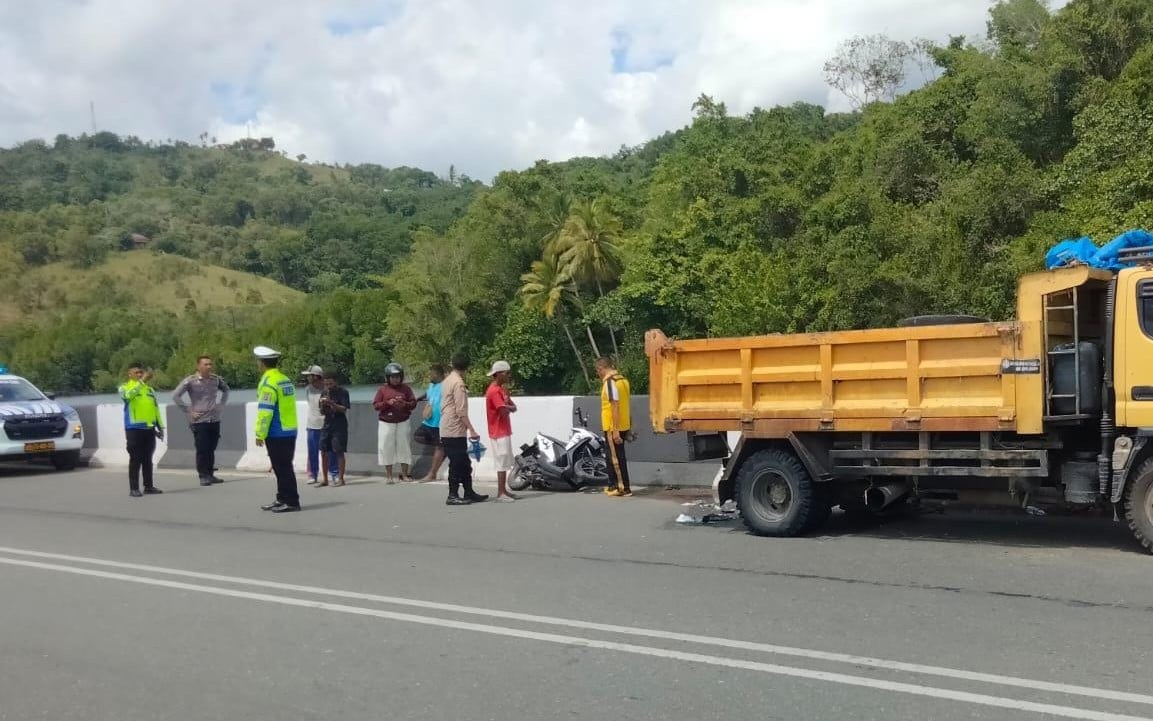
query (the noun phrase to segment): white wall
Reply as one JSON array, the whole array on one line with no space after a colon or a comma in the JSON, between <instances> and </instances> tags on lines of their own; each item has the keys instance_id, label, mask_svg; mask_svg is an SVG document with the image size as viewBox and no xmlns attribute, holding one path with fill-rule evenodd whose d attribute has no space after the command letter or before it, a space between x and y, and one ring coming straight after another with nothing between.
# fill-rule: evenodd
<instances>
[{"instance_id":1,"label":"white wall","mask_svg":"<svg viewBox=\"0 0 1153 721\"><path fill-rule=\"evenodd\" d=\"M93 465L118 467L127 466L129 462L126 446L126 436L124 426L124 412L122 404L102 404L97 409L98 437L99 445L88 461ZM168 440L166 435L164 440L158 440L156 450L152 460L158 464L168 450ZM161 418L165 418L167 404L160 406Z\"/></svg>"}]
</instances>

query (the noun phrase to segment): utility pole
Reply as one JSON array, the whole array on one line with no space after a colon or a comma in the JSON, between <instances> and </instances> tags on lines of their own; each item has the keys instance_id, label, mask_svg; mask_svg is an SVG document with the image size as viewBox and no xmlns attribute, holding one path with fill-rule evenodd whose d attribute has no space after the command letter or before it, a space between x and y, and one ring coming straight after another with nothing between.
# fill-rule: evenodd
<instances>
[{"instance_id":1,"label":"utility pole","mask_svg":"<svg viewBox=\"0 0 1153 721\"><path fill-rule=\"evenodd\" d=\"M90 99L90 113L92 129L93 134L97 133L97 125L94 105L94 101Z\"/></svg>"}]
</instances>

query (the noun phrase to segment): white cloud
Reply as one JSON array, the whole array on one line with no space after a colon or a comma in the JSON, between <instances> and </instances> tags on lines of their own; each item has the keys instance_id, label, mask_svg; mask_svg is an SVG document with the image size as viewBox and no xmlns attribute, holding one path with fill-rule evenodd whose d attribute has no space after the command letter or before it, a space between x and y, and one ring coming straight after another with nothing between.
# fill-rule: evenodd
<instances>
[{"instance_id":1,"label":"white cloud","mask_svg":"<svg viewBox=\"0 0 1153 721\"><path fill-rule=\"evenodd\" d=\"M840 41L851 35L883 32L901 39L983 33L987 4L978 0L602 0L543 2L528 0L344 0L323 3L312 0L208 0L198 5L170 0L43 0L0 7L0 144L90 130L89 101L95 102L99 128L146 138L191 140L205 130L223 140L252 135L275 135L280 148L318 160L419 166L444 174L449 166L486 181L501 169L526 167L536 160L615 152L621 144L633 145L689 122L692 102L703 92L725 102L733 112L799 100L824 102L830 97L821 77L821 65Z\"/></svg>"}]
</instances>

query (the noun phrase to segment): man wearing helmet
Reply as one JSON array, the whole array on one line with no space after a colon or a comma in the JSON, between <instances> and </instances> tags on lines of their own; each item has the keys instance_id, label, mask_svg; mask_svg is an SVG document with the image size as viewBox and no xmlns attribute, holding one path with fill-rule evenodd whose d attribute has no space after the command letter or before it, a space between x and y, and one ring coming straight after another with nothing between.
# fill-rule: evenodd
<instances>
[{"instance_id":1,"label":"man wearing helmet","mask_svg":"<svg viewBox=\"0 0 1153 721\"><path fill-rule=\"evenodd\" d=\"M412 462L409 427L409 419L417 404L414 392L404 381L404 371L401 365L394 362L385 367L385 384L379 388L373 402L379 418L378 439L378 463L385 467L386 482L390 484L397 482L393 474L393 465L400 464L400 481L405 482L410 481L410 466Z\"/></svg>"}]
</instances>

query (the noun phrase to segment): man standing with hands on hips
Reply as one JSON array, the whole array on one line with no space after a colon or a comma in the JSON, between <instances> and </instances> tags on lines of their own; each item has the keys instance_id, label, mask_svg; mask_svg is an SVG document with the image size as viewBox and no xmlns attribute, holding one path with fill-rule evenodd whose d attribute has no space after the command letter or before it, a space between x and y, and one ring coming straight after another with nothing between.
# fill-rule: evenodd
<instances>
[{"instance_id":1,"label":"man standing with hands on hips","mask_svg":"<svg viewBox=\"0 0 1153 721\"><path fill-rule=\"evenodd\" d=\"M185 378L172 392L172 400L188 418L195 444L197 469L201 487L224 482L215 476L215 452L219 442L221 430L221 409L227 402L229 395L229 387L221 377L213 373L214 367L213 359L208 356L198 357L196 373ZM187 394L188 400L183 399Z\"/></svg>"},{"instance_id":2,"label":"man standing with hands on hips","mask_svg":"<svg viewBox=\"0 0 1153 721\"><path fill-rule=\"evenodd\" d=\"M262 376L258 386L258 405L255 429L256 446L266 448L277 482L277 493L275 502L262 506L262 510L278 513L295 512L300 510L300 503L293 463L295 452L297 429L296 396L294 384L279 368L281 353L268 347L258 346L254 350Z\"/></svg>"}]
</instances>

